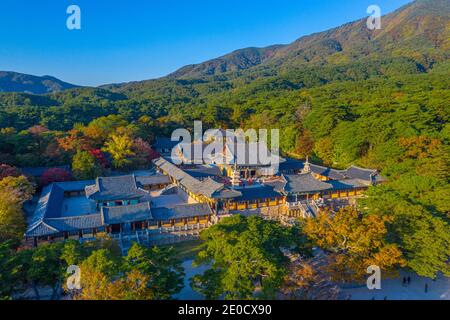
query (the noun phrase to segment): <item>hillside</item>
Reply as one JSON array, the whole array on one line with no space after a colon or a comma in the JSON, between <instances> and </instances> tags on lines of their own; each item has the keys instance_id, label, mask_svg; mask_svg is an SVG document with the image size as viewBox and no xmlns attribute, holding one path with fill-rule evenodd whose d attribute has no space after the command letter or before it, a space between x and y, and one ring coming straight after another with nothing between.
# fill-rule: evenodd
<instances>
[{"instance_id":1,"label":"hillside","mask_svg":"<svg viewBox=\"0 0 450 320\"><path fill-rule=\"evenodd\" d=\"M395 57L400 56L414 58L427 69L435 62L448 58L450 46L450 0L418 0L399 9L383 17L381 30L372 31L367 28L365 18L330 30L303 37L288 45L280 45L263 48L250 48L239 50L225 56L199 64L184 67L170 75L169 78L188 79L222 75L258 67L260 70L283 71L293 66L317 64L337 64L360 60L364 58L379 58L387 55Z\"/></svg>"},{"instance_id":2,"label":"hillside","mask_svg":"<svg viewBox=\"0 0 450 320\"><path fill-rule=\"evenodd\" d=\"M0 92L19 92L37 94L43 94L55 92L59 92L64 90L73 88L78 87L55 78L50 76L42 76L42 77L12 72L0 71Z\"/></svg>"}]
</instances>

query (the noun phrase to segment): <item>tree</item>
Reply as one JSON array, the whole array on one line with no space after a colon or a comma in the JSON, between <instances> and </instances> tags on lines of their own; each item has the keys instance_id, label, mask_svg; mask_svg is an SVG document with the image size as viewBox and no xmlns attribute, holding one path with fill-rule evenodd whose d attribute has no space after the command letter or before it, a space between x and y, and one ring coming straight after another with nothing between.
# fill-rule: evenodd
<instances>
[{"instance_id":1,"label":"tree","mask_svg":"<svg viewBox=\"0 0 450 320\"><path fill-rule=\"evenodd\" d=\"M296 147L296 152L300 157L305 158L311 155L314 145L314 141L312 137L310 132L307 130L301 130L300 134L297 139L295 149Z\"/></svg>"},{"instance_id":2,"label":"tree","mask_svg":"<svg viewBox=\"0 0 450 320\"><path fill-rule=\"evenodd\" d=\"M133 139L129 135L125 134L112 134L102 150L112 155L113 161L113 166L118 169L124 169L132 163L131 157L135 155L133 151Z\"/></svg>"},{"instance_id":3,"label":"tree","mask_svg":"<svg viewBox=\"0 0 450 320\"><path fill-rule=\"evenodd\" d=\"M34 192L34 187L24 176L16 177L10 176L0 180L0 242L10 240L16 245L18 245L23 237L26 227L25 218L22 209L23 203L31 199Z\"/></svg>"},{"instance_id":4,"label":"tree","mask_svg":"<svg viewBox=\"0 0 450 320\"><path fill-rule=\"evenodd\" d=\"M52 244L47 244L41 245L32 251L31 260L27 272L27 276L30 283L31 283L36 295L37 299L41 298L38 291L38 286L50 286L52 289L52 299L59 298L59 290L61 286L63 265L61 259L61 253L62 243L54 243Z\"/></svg>"},{"instance_id":5,"label":"tree","mask_svg":"<svg viewBox=\"0 0 450 320\"><path fill-rule=\"evenodd\" d=\"M200 252L197 257L195 263L211 266L204 274L198 275L191 279L192 285L195 289L205 295L207 299L217 299L223 296L227 299L273 298L278 290L282 285L285 276L288 259L283 253L282 248L290 248L294 245L298 245L293 229L283 227L275 222L267 221L255 216L247 218L238 215L225 219L220 223L203 232L200 237L205 241L206 249Z\"/></svg>"},{"instance_id":6,"label":"tree","mask_svg":"<svg viewBox=\"0 0 450 320\"><path fill-rule=\"evenodd\" d=\"M327 268L332 278L338 281L362 281L366 275L367 268L372 265L377 265L382 269L385 275L394 275L397 267L404 266L406 261L402 258L402 253L396 244L389 243L387 239L388 230L386 225L393 221L389 216L381 217L374 215L362 215L353 207L341 208L337 213L333 214L327 211L320 212L316 218L312 218L306 219L303 223L303 229L306 235L318 246L327 252L329 260Z\"/></svg>"},{"instance_id":7,"label":"tree","mask_svg":"<svg viewBox=\"0 0 450 320\"><path fill-rule=\"evenodd\" d=\"M66 136L56 139L58 146L64 150L73 154L79 151L88 151L93 149L95 143L90 138L85 136L81 130L77 129L71 129Z\"/></svg>"},{"instance_id":8,"label":"tree","mask_svg":"<svg viewBox=\"0 0 450 320\"><path fill-rule=\"evenodd\" d=\"M150 290L152 299L161 300L167 300L173 295L180 292L184 285L184 273L181 265L181 261L177 259L173 248L165 248L157 247L147 248L134 243L128 252L127 256L125 257L126 269L132 271L137 271L147 277L147 286Z\"/></svg>"},{"instance_id":9,"label":"tree","mask_svg":"<svg viewBox=\"0 0 450 320\"><path fill-rule=\"evenodd\" d=\"M98 143L96 144L101 144L108 137L115 132L118 128L125 127L129 124L122 116L118 115L109 115L107 116L98 118L92 121L88 126L83 129L84 135L92 139Z\"/></svg>"},{"instance_id":10,"label":"tree","mask_svg":"<svg viewBox=\"0 0 450 320\"><path fill-rule=\"evenodd\" d=\"M78 151L76 155L73 157L72 166L72 170L75 177L79 180L87 180L96 178L102 174L102 169L96 162L96 158L90 153L86 151Z\"/></svg>"},{"instance_id":11,"label":"tree","mask_svg":"<svg viewBox=\"0 0 450 320\"><path fill-rule=\"evenodd\" d=\"M1 164L0 167L0 180L2 180L2 179L10 176L15 177L17 177L21 175L21 174L20 170L15 167L5 164Z\"/></svg>"},{"instance_id":12,"label":"tree","mask_svg":"<svg viewBox=\"0 0 450 320\"><path fill-rule=\"evenodd\" d=\"M23 212L20 205L17 200L11 198L10 194L2 190L0 193L0 242L7 241L13 241L16 246L20 243L26 228L26 224Z\"/></svg>"},{"instance_id":13,"label":"tree","mask_svg":"<svg viewBox=\"0 0 450 320\"><path fill-rule=\"evenodd\" d=\"M68 171L64 169L60 168L50 168L45 171L42 175L40 181L41 186L46 186L52 183L57 182L62 182L69 181L73 180L72 174Z\"/></svg>"},{"instance_id":14,"label":"tree","mask_svg":"<svg viewBox=\"0 0 450 320\"><path fill-rule=\"evenodd\" d=\"M24 176L14 177L10 176L0 180L0 190L8 194L10 199L20 204L21 205L27 201L32 199L32 197L35 191L35 185L32 183Z\"/></svg>"},{"instance_id":15,"label":"tree","mask_svg":"<svg viewBox=\"0 0 450 320\"><path fill-rule=\"evenodd\" d=\"M79 300L109 300L111 297L110 287L112 282L119 272L120 270L120 266L110 253L104 249L94 251L86 260L84 260L80 266L82 277L80 278L81 282L81 291L75 295L74 299Z\"/></svg>"},{"instance_id":16,"label":"tree","mask_svg":"<svg viewBox=\"0 0 450 320\"><path fill-rule=\"evenodd\" d=\"M329 166L333 165L334 149L332 138L328 137L326 137L319 140L315 143L314 150L315 154L322 160L324 165Z\"/></svg>"},{"instance_id":17,"label":"tree","mask_svg":"<svg viewBox=\"0 0 450 320\"><path fill-rule=\"evenodd\" d=\"M296 256L291 257L291 261L282 291L286 298L297 300L337 300L339 292L339 289L335 283L331 281L331 277L327 273L325 268L327 261L327 259L321 255L315 256L317 257L305 259L300 256L294 257Z\"/></svg>"},{"instance_id":18,"label":"tree","mask_svg":"<svg viewBox=\"0 0 450 320\"><path fill-rule=\"evenodd\" d=\"M404 253L407 262L407 266L421 276L436 278L440 271L450 277L450 269L448 263L450 256L450 239L449 224L445 214L439 211L440 206L448 207L448 203L442 205L440 193L445 197L445 190L439 190L442 184L438 182L431 185L429 178L416 176L412 174L402 176L394 181L372 189L367 193L368 197L360 202L367 213L383 216L389 215L393 217L391 229L392 237ZM432 192L433 196L429 197Z\"/></svg>"},{"instance_id":19,"label":"tree","mask_svg":"<svg viewBox=\"0 0 450 320\"><path fill-rule=\"evenodd\" d=\"M110 163L106 157L106 155L99 149L93 149L95 150L90 150L91 155L95 157L97 163L103 168L108 168L110 165Z\"/></svg>"},{"instance_id":20,"label":"tree","mask_svg":"<svg viewBox=\"0 0 450 320\"><path fill-rule=\"evenodd\" d=\"M132 270L127 273L125 277L120 278L110 284L108 289L109 295L110 300L154 300L155 298L153 290L147 285L150 281L149 276L144 274L137 270Z\"/></svg>"},{"instance_id":21,"label":"tree","mask_svg":"<svg viewBox=\"0 0 450 320\"><path fill-rule=\"evenodd\" d=\"M18 262L15 253L14 247L10 241L1 241L0 244L0 300L4 300L11 299L12 294L14 290L17 286L17 274Z\"/></svg>"},{"instance_id":22,"label":"tree","mask_svg":"<svg viewBox=\"0 0 450 320\"><path fill-rule=\"evenodd\" d=\"M157 152L152 149L148 143L141 138L138 138L134 140L133 152L134 152L133 163L134 161L134 167L139 168L148 168L152 162L151 161L160 157L160 156Z\"/></svg>"}]
</instances>

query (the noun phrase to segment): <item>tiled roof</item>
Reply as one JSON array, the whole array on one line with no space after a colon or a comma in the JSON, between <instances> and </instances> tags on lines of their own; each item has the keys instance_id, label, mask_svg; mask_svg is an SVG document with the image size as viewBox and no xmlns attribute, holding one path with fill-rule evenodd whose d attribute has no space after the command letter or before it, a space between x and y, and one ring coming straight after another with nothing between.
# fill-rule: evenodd
<instances>
[{"instance_id":1,"label":"tiled roof","mask_svg":"<svg viewBox=\"0 0 450 320\"><path fill-rule=\"evenodd\" d=\"M171 182L169 177L166 175L156 175L152 176L146 176L136 177L136 182L143 186L148 186L155 185L168 184Z\"/></svg>"},{"instance_id":2,"label":"tiled roof","mask_svg":"<svg viewBox=\"0 0 450 320\"><path fill-rule=\"evenodd\" d=\"M50 219L46 219L45 221L49 226L53 227L61 232L70 231L76 231L85 229L89 229L98 228L103 226L102 220L100 214L93 214L89 215L77 216L60 218Z\"/></svg>"},{"instance_id":3,"label":"tiled roof","mask_svg":"<svg viewBox=\"0 0 450 320\"><path fill-rule=\"evenodd\" d=\"M316 174L335 180L345 179L346 178L345 173L344 171L334 169L317 165L313 164L310 164L311 171Z\"/></svg>"},{"instance_id":4,"label":"tiled roof","mask_svg":"<svg viewBox=\"0 0 450 320\"><path fill-rule=\"evenodd\" d=\"M304 162L295 159L289 158L287 158L286 161L280 163L279 170L281 172L297 170L302 170L304 167Z\"/></svg>"},{"instance_id":5,"label":"tiled roof","mask_svg":"<svg viewBox=\"0 0 450 320\"><path fill-rule=\"evenodd\" d=\"M66 192L77 191L84 191L86 187L95 184L95 180L88 180L86 181L75 181L59 182L55 183L55 184Z\"/></svg>"},{"instance_id":6,"label":"tiled roof","mask_svg":"<svg viewBox=\"0 0 450 320\"><path fill-rule=\"evenodd\" d=\"M354 188L366 188L370 186L370 184L368 181L357 179L345 179L343 180L331 180L326 182L331 185L332 185L333 190L348 190Z\"/></svg>"},{"instance_id":7,"label":"tiled roof","mask_svg":"<svg viewBox=\"0 0 450 320\"><path fill-rule=\"evenodd\" d=\"M64 196L64 190L60 188L57 184L51 184L43 189L41 196L39 200L33 216L33 224L46 218L52 218L59 217L61 213L61 209Z\"/></svg>"},{"instance_id":8,"label":"tiled roof","mask_svg":"<svg viewBox=\"0 0 450 320\"><path fill-rule=\"evenodd\" d=\"M253 167L270 166L270 163L265 163L269 160L273 161L274 157L280 157L276 155L272 155L270 151L267 147L265 143L236 143L232 144L228 143L226 145L226 154L224 155L218 154L218 163L233 164L237 163L238 166ZM260 158L260 154L262 154L264 158ZM281 163L282 159L279 158Z\"/></svg>"},{"instance_id":9,"label":"tiled roof","mask_svg":"<svg viewBox=\"0 0 450 320\"><path fill-rule=\"evenodd\" d=\"M19 169L25 174L31 176L38 177L42 176L43 173L48 170L54 168L62 169L66 170L70 172L70 167L68 166L58 166L54 167L24 167Z\"/></svg>"},{"instance_id":10,"label":"tiled roof","mask_svg":"<svg viewBox=\"0 0 450 320\"><path fill-rule=\"evenodd\" d=\"M217 182L210 178L201 181L193 177L178 167L167 160L163 158L159 158L154 161L155 165L161 170L172 177L191 192L198 195L202 195L209 198L217 198L239 196L239 195L231 190L227 190L224 184Z\"/></svg>"},{"instance_id":11,"label":"tiled roof","mask_svg":"<svg viewBox=\"0 0 450 320\"><path fill-rule=\"evenodd\" d=\"M29 237L50 236L58 233L60 232L56 229L48 225L43 221L39 221L39 222L30 226L26 232L25 235Z\"/></svg>"},{"instance_id":12,"label":"tiled roof","mask_svg":"<svg viewBox=\"0 0 450 320\"><path fill-rule=\"evenodd\" d=\"M190 204L177 206L173 208L157 208L151 209L155 220L163 221L167 221L173 219L179 219L183 218L196 217L204 215L211 215L212 211L208 204L199 203L201 204Z\"/></svg>"},{"instance_id":13,"label":"tiled roof","mask_svg":"<svg viewBox=\"0 0 450 320\"><path fill-rule=\"evenodd\" d=\"M149 202L146 202L135 205L131 205L112 207L103 207L101 212L103 223L108 225L132 222L153 220L152 213Z\"/></svg>"},{"instance_id":14,"label":"tiled roof","mask_svg":"<svg viewBox=\"0 0 450 320\"><path fill-rule=\"evenodd\" d=\"M144 190L139 189L136 183L136 179L134 175L130 175L128 176L104 177L97 178L95 185L90 186L86 187L86 195L89 199L97 201L112 201L119 200L138 199L144 197L148 195Z\"/></svg>"},{"instance_id":15,"label":"tiled roof","mask_svg":"<svg viewBox=\"0 0 450 320\"><path fill-rule=\"evenodd\" d=\"M216 177L223 175L221 171L218 167L214 166L198 165L193 168L183 170L190 175L195 178L199 178Z\"/></svg>"},{"instance_id":16,"label":"tiled roof","mask_svg":"<svg viewBox=\"0 0 450 320\"><path fill-rule=\"evenodd\" d=\"M238 190L241 194L242 195L232 200L235 201L240 202L245 201L249 201L261 199L270 199L283 196L278 192L276 190L275 192L274 188L268 185L260 185L262 186L257 186L245 187L236 189L237 192Z\"/></svg>"},{"instance_id":17,"label":"tiled roof","mask_svg":"<svg viewBox=\"0 0 450 320\"><path fill-rule=\"evenodd\" d=\"M203 142L196 141L191 143L181 143L177 145L177 154L179 155L180 159L183 163L190 164L202 164L208 162L208 159L204 159L203 157L205 149L209 145Z\"/></svg>"},{"instance_id":18,"label":"tiled roof","mask_svg":"<svg viewBox=\"0 0 450 320\"><path fill-rule=\"evenodd\" d=\"M377 174L377 170L369 169L365 169L354 166L353 166L346 170L345 169L345 173L346 177L354 179L359 179L367 181L373 181L373 177Z\"/></svg>"},{"instance_id":19,"label":"tiled roof","mask_svg":"<svg viewBox=\"0 0 450 320\"><path fill-rule=\"evenodd\" d=\"M284 175L283 178L285 179L286 183L284 187L284 191L288 193L299 193L297 194L312 192L318 192L332 189L332 185L329 184L316 179L311 173L304 173L306 174L292 175Z\"/></svg>"},{"instance_id":20,"label":"tiled roof","mask_svg":"<svg viewBox=\"0 0 450 320\"><path fill-rule=\"evenodd\" d=\"M157 137L156 140L155 144L153 144L153 148L158 149L171 149L175 147L179 142L175 141L172 141L171 138L163 137Z\"/></svg>"}]
</instances>

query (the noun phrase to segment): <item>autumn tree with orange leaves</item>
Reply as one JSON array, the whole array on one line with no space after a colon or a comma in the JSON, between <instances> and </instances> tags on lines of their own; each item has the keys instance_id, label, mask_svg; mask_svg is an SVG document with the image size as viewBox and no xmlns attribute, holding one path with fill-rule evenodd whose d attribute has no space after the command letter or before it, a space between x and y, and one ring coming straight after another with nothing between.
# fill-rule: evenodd
<instances>
[{"instance_id":1,"label":"autumn tree with orange leaves","mask_svg":"<svg viewBox=\"0 0 450 320\"><path fill-rule=\"evenodd\" d=\"M339 210L336 214L326 211L319 213L316 219L308 219L304 221L303 229L308 238L327 253L328 261L327 271L335 281L362 281L367 274L366 271L369 266L376 265L380 267L384 276L392 276L396 274L395 269L405 265L405 261L402 256L402 253L396 244L392 244L387 241L387 237L388 233L387 224L391 222L391 217L371 215L361 215L354 207L349 207Z\"/></svg>"}]
</instances>

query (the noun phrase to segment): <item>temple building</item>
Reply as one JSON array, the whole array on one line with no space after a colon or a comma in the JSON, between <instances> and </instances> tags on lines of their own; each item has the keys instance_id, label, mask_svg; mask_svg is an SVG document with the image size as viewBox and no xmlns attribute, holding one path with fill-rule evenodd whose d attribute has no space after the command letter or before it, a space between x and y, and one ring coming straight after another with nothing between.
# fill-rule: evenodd
<instances>
[{"instance_id":1,"label":"temple building","mask_svg":"<svg viewBox=\"0 0 450 320\"><path fill-rule=\"evenodd\" d=\"M224 146L206 161L196 156L184 159L181 163L162 157L152 161L156 171L138 175L127 175L108 177L100 177L92 181L57 182L44 188L25 236L36 245L41 241L54 241L68 239L87 241L107 235L121 241L132 238L136 241L149 244L160 244L166 241L189 239L197 237L200 231L218 222L225 217L236 214L249 215L258 215L272 219L296 219L300 217L314 217L322 208L339 205L363 195L368 188L384 181L377 170L364 169L353 166L343 171L316 165L309 162L279 157L280 164L277 172L270 172L271 167L263 163L238 159L237 154L244 153L244 159L252 152L249 143L241 149L236 149L226 140ZM202 143L194 147L204 150L208 144ZM220 163L219 158L227 160ZM181 156L185 157L181 149Z\"/></svg>"},{"instance_id":2,"label":"temple building","mask_svg":"<svg viewBox=\"0 0 450 320\"><path fill-rule=\"evenodd\" d=\"M69 239L89 240L94 239L100 234L107 235L140 234L144 240L151 241L154 235L161 236L162 234L181 233L208 227L213 213L211 208L206 204L190 200L185 194L176 188L170 188L171 182L168 176L159 175L142 177L130 176L104 177L99 178L94 181L83 181L54 183L43 190L32 220L25 235L29 239L33 239L35 246L40 240L49 241Z\"/></svg>"}]
</instances>

